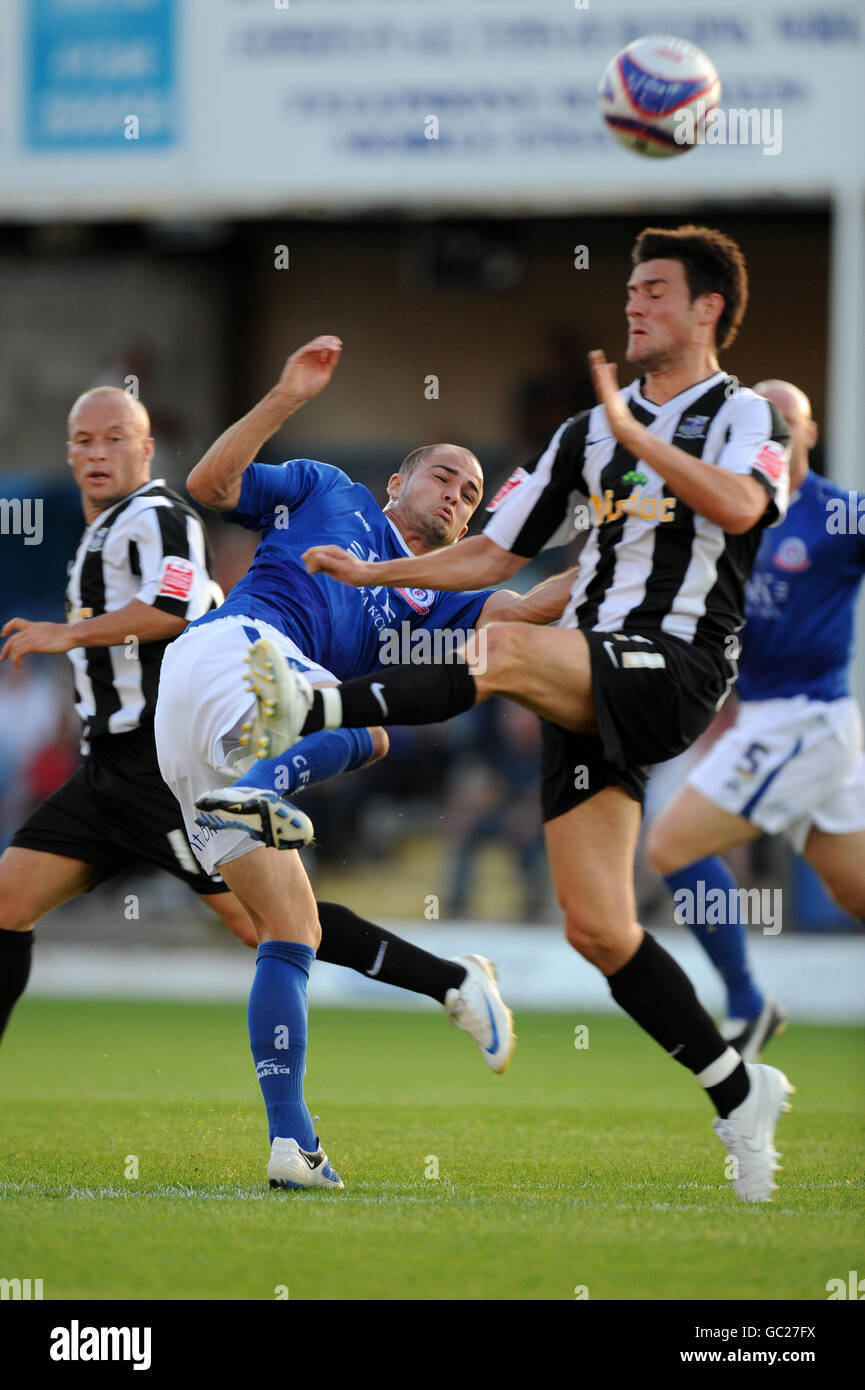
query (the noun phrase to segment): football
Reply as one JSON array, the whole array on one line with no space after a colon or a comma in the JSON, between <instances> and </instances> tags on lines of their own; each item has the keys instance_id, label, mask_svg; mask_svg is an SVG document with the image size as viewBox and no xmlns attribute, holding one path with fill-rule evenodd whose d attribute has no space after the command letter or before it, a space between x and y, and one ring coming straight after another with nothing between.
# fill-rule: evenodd
<instances>
[{"instance_id":1,"label":"football","mask_svg":"<svg viewBox=\"0 0 865 1390\"><path fill-rule=\"evenodd\" d=\"M614 56L607 68L599 86L599 103L601 114L611 132L623 143L636 152L649 157L667 157L681 154L701 142L707 116L719 105L721 86L715 67L707 55L695 45L676 37L652 36L637 39Z\"/></svg>"}]
</instances>

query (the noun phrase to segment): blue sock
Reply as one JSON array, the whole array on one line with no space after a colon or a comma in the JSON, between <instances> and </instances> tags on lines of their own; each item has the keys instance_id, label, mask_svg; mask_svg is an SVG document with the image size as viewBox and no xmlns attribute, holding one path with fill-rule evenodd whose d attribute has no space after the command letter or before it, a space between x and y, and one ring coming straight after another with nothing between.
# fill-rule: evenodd
<instances>
[{"instance_id":1,"label":"blue sock","mask_svg":"<svg viewBox=\"0 0 865 1390\"><path fill-rule=\"evenodd\" d=\"M374 750L372 737L366 728L346 728L336 730L322 731L308 735L292 748L273 758L256 761L251 770L238 779L234 786L254 786L276 791L285 797L343 772L356 770L368 764Z\"/></svg>"},{"instance_id":2,"label":"blue sock","mask_svg":"<svg viewBox=\"0 0 865 1390\"><path fill-rule=\"evenodd\" d=\"M305 1151L312 1151L316 1147L312 1120L304 1100L303 1089L307 1040L307 984L314 953L311 947L300 943L272 940L260 944L257 951L256 970L249 998L248 1017L250 1043L258 1080L265 1101L271 1143L274 1137L294 1138Z\"/></svg>"},{"instance_id":3,"label":"blue sock","mask_svg":"<svg viewBox=\"0 0 865 1390\"><path fill-rule=\"evenodd\" d=\"M765 1000L752 978L747 958L745 927L739 920L735 880L728 866L719 856L702 858L673 874L665 876L665 881L672 894L684 889L692 895L690 899L681 900L683 907L686 902L694 903L694 911L682 914L676 920L685 920L727 985L728 1017L750 1020L758 1016ZM724 919L715 926L702 920L697 905L701 900L705 904L712 890L720 890L727 904ZM702 895L699 888L701 880L704 886Z\"/></svg>"}]
</instances>

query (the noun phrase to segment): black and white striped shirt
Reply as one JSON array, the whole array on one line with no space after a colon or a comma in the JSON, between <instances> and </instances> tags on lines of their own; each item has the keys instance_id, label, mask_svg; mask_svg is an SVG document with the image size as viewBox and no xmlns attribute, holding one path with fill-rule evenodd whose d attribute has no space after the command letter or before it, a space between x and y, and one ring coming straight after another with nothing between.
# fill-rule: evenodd
<instances>
[{"instance_id":1,"label":"black and white striped shirt","mask_svg":"<svg viewBox=\"0 0 865 1390\"><path fill-rule=\"evenodd\" d=\"M590 528L561 625L613 632L661 630L687 642L719 649L744 623L744 585L759 546L762 528L784 518L788 496L788 429L779 411L764 399L720 371L659 406L643 398L638 380L620 392L633 416L658 437L709 464L757 479L767 490L767 509L760 521L744 535L730 535L683 503L648 464L627 452L611 434L602 405L565 421L537 460L533 473L518 469L489 506L495 513L483 532L498 545L528 558L551 546L567 544L581 529Z\"/></svg>"},{"instance_id":2,"label":"black and white striped shirt","mask_svg":"<svg viewBox=\"0 0 865 1390\"><path fill-rule=\"evenodd\" d=\"M67 620L72 622L120 609L134 599L191 621L221 603L223 595L210 576L210 559L203 524L194 510L157 478L100 513L86 529L70 566L66 595ZM123 733L152 722L160 667L167 641L140 643L132 637L121 645L72 649L70 653L77 695L76 707L85 725L84 740L101 735Z\"/></svg>"}]
</instances>

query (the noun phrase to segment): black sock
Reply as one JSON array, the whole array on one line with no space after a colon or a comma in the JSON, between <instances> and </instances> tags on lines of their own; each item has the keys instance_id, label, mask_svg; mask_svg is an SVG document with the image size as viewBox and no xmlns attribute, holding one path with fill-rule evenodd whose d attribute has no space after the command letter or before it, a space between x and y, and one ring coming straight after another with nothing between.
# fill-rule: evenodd
<instances>
[{"instance_id":1,"label":"black sock","mask_svg":"<svg viewBox=\"0 0 865 1390\"><path fill-rule=\"evenodd\" d=\"M33 930L19 931L0 929L0 1036L1 1038L15 1003L24 991L28 980L31 966Z\"/></svg>"},{"instance_id":2,"label":"black sock","mask_svg":"<svg viewBox=\"0 0 865 1390\"><path fill-rule=\"evenodd\" d=\"M627 964L608 978L614 1000L673 1057L698 1077L726 1054L729 1048L706 1011L699 1002L689 978L676 962L647 932L639 949ZM747 1096L750 1085L743 1061L735 1065L722 1064L720 1079L704 1088L723 1119Z\"/></svg>"},{"instance_id":3,"label":"black sock","mask_svg":"<svg viewBox=\"0 0 865 1390\"><path fill-rule=\"evenodd\" d=\"M377 925L360 917L344 906L329 902L318 902L318 911L323 935L316 959L353 969L370 978L420 994L425 994L443 1004L447 990L460 987L466 975L465 968L455 962L438 957L407 942Z\"/></svg>"},{"instance_id":4,"label":"black sock","mask_svg":"<svg viewBox=\"0 0 865 1390\"><path fill-rule=\"evenodd\" d=\"M366 677L357 678L325 692L315 689L313 705L301 731L301 737L325 728L325 711L327 704L337 699L342 702L338 727L367 727L383 725L409 725L437 723L464 712L475 704L477 690L470 669L463 661L438 664L393 666Z\"/></svg>"}]
</instances>

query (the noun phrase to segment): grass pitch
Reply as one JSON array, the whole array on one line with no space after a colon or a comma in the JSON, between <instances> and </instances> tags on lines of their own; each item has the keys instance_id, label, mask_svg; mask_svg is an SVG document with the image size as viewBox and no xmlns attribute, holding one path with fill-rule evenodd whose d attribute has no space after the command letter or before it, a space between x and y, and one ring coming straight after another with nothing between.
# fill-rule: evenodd
<instances>
[{"instance_id":1,"label":"grass pitch","mask_svg":"<svg viewBox=\"0 0 865 1390\"><path fill-rule=\"evenodd\" d=\"M347 1186L344 1194L270 1192L266 1184L267 1136L241 1006L50 1001L24 999L17 1009L0 1052L2 1277L42 1278L45 1299L573 1299L580 1288L593 1300L656 1299L826 1300L826 1281L861 1267L863 1226L861 1162L865 1073L861 1031L838 1027L795 1027L767 1053L796 1084L795 1109L778 1126L784 1169L773 1205L742 1206L724 1177L724 1152L711 1127L711 1108L691 1079L624 1018L521 1014L515 1062L503 1078L490 1074L474 1044L438 1015L323 1010L312 1013L307 1099L321 1119L322 1142ZM589 1024L588 1048L574 1048L575 1023Z\"/></svg>"}]
</instances>

